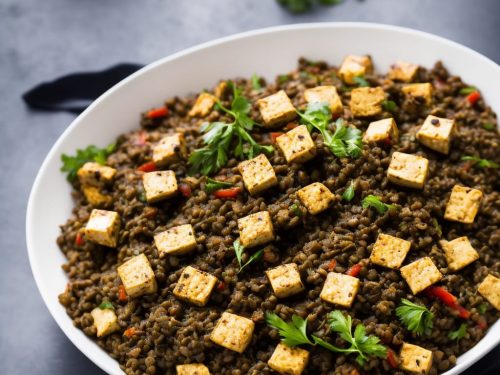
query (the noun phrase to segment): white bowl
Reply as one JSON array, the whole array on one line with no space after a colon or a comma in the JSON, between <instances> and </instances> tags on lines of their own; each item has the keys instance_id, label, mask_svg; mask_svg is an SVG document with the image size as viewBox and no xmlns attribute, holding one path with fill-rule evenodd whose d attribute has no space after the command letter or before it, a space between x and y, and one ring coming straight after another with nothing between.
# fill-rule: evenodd
<instances>
[{"instance_id":1,"label":"white bowl","mask_svg":"<svg viewBox=\"0 0 500 375\"><path fill-rule=\"evenodd\" d=\"M430 67L438 60L442 60L452 74L460 75L465 81L480 88L483 96L496 112L500 114L500 92L497 87L500 80L500 67L489 59L470 49L445 39L422 32L391 26L361 23L320 23L277 27L243 33L203 44L172 55L147 66L118 84L100 97L69 126L52 148L42 165L32 188L27 211L27 243L31 267L40 292L51 314L69 339L91 360L109 374L122 374L117 362L73 325L57 297L65 288L68 279L59 266L66 261L56 243L60 225L70 216L73 204L70 194L71 188L60 171L60 155L91 144L105 146L120 134L138 127L140 112L159 105L168 97L196 92L215 85L221 78L250 77L254 72L269 79L295 68L299 57L303 56L313 60L322 59L338 65L346 54L370 54L378 71L386 71L395 60L400 59ZM456 366L448 371L447 375L458 374L475 362L500 342L500 322L497 322L477 345L459 358Z\"/></svg>"}]
</instances>

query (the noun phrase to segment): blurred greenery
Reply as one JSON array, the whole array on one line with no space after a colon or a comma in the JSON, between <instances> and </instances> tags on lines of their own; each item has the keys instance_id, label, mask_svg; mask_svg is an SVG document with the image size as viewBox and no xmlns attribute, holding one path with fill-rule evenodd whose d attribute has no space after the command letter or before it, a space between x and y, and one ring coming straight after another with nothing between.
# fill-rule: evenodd
<instances>
[{"instance_id":1,"label":"blurred greenery","mask_svg":"<svg viewBox=\"0 0 500 375\"><path fill-rule=\"evenodd\" d=\"M344 0L276 0L283 8L292 13L296 14L305 13L312 10L314 2L319 4L329 6L336 5L342 2Z\"/></svg>"}]
</instances>

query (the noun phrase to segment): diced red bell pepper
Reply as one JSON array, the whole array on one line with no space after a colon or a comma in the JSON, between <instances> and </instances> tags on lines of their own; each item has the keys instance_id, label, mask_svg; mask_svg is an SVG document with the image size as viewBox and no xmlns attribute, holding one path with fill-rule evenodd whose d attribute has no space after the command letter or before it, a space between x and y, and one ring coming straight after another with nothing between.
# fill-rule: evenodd
<instances>
[{"instance_id":1,"label":"diced red bell pepper","mask_svg":"<svg viewBox=\"0 0 500 375\"><path fill-rule=\"evenodd\" d=\"M118 289L118 298L120 302L125 302L128 300L128 296L127 296L125 288L123 284L120 284L119 288Z\"/></svg>"},{"instance_id":2,"label":"diced red bell pepper","mask_svg":"<svg viewBox=\"0 0 500 375\"><path fill-rule=\"evenodd\" d=\"M438 298L440 300L446 305L457 311L460 318L467 319L470 317L471 313L457 302L457 297L456 297L442 287L436 286L429 286L424 292L427 296L432 297Z\"/></svg>"},{"instance_id":3,"label":"diced red bell pepper","mask_svg":"<svg viewBox=\"0 0 500 375\"><path fill-rule=\"evenodd\" d=\"M331 272L335 269L337 263L335 259L334 259L330 260L330 261L327 266L328 271Z\"/></svg>"},{"instance_id":4,"label":"diced red bell pepper","mask_svg":"<svg viewBox=\"0 0 500 375\"><path fill-rule=\"evenodd\" d=\"M271 132L270 134L272 143L274 144L276 143L276 139L285 133L281 132Z\"/></svg>"},{"instance_id":5,"label":"diced red bell pepper","mask_svg":"<svg viewBox=\"0 0 500 375\"><path fill-rule=\"evenodd\" d=\"M479 320L478 324L477 324L480 329L485 330L487 327L487 323L486 321L482 316Z\"/></svg>"},{"instance_id":6,"label":"diced red bell pepper","mask_svg":"<svg viewBox=\"0 0 500 375\"><path fill-rule=\"evenodd\" d=\"M220 281L217 286L216 289L219 291L224 291L226 289L226 285L225 282L221 281Z\"/></svg>"},{"instance_id":7,"label":"diced red bell pepper","mask_svg":"<svg viewBox=\"0 0 500 375\"><path fill-rule=\"evenodd\" d=\"M180 183L179 186L179 190L184 197L189 198L191 195L192 191L190 185L189 185L185 183Z\"/></svg>"},{"instance_id":8,"label":"diced red bell pepper","mask_svg":"<svg viewBox=\"0 0 500 375\"><path fill-rule=\"evenodd\" d=\"M362 268L361 264L356 264L347 270L346 274L350 276L357 277L358 277L359 274Z\"/></svg>"},{"instance_id":9,"label":"diced red bell pepper","mask_svg":"<svg viewBox=\"0 0 500 375\"><path fill-rule=\"evenodd\" d=\"M295 122L291 122L287 124L284 128L284 130L289 131L297 127L299 125Z\"/></svg>"},{"instance_id":10,"label":"diced red bell pepper","mask_svg":"<svg viewBox=\"0 0 500 375\"><path fill-rule=\"evenodd\" d=\"M227 199L235 199L240 192L242 190L238 187L232 187L234 188L221 189L214 192L213 194L216 198Z\"/></svg>"},{"instance_id":11,"label":"diced red bell pepper","mask_svg":"<svg viewBox=\"0 0 500 375\"><path fill-rule=\"evenodd\" d=\"M147 172L152 172L157 170L157 167L155 163L151 161L143 164L137 168L138 171Z\"/></svg>"},{"instance_id":12,"label":"diced red bell pepper","mask_svg":"<svg viewBox=\"0 0 500 375\"><path fill-rule=\"evenodd\" d=\"M75 239L75 245L77 246L81 246L85 245L85 240L83 234L81 232L77 232Z\"/></svg>"},{"instance_id":13,"label":"diced red bell pepper","mask_svg":"<svg viewBox=\"0 0 500 375\"><path fill-rule=\"evenodd\" d=\"M478 91L475 91L471 93L466 97L466 99L471 105L477 104L475 103L480 99L481 95Z\"/></svg>"},{"instance_id":14,"label":"diced red bell pepper","mask_svg":"<svg viewBox=\"0 0 500 375\"><path fill-rule=\"evenodd\" d=\"M387 358L386 358L389 364L392 368L398 368L398 363L396 359L396 357L394 353L390 348L387 352Z\"/></svg>"},{"instance_id":15,"label":"diced red bell pepper","mask_svg":"<svg viewBox=\"0 0 500 375\"><path fill-rule=\"evenodd\" d=\"M126 329L123 334L125 336L129 338L131 338L136 333L136 329L133 327L129 327L131 328Z\"/></svg>"},{"instance_id":16,"label":"diced red bell pepper","mask_svg":"<svg viewBox=\"0 0 500 375\"><path fill-rule=\"evenodd\" d=\"M458 311L458 316L463 319L467 319L469 318L471 314L470 311L469 311L457 303L453 306L451 307Z\"/></svg>"},{"instance_id":17,"label":"diced red bell pepper","mask_svg":"<svg viewBox=\"0 0 500 375\"><path fill-rule=\"evenodd\" d=\"M147 112L146 116L150 119L156 119L160 118L165 117L168 115L168 109L165 107L161 107L159 108L153 109L148 112Z\"/></svg>"}]
</instances>

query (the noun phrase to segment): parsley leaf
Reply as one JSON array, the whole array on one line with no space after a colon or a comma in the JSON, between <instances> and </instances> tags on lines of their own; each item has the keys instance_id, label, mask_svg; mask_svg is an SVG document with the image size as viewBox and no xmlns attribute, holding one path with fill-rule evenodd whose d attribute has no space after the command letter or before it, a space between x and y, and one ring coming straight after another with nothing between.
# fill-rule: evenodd
<instances>
[{"instance_id":1,"label":"parsley leaf","mask_svg":"<svg viewBox=\"0 0 500 375\"><path fill-rule=\"evenodd\" d=\"M253 89L257 91L261 91L262 90L262 86L260 82L260 78L261 79L258 75L254 73L251 78L251 84Z\"/></svg>"},{"instance_id":2,"label":"parsley leaf","mask_svg":"<svg viewBox=\"0 0 500 375\"><path fill-rule=\"evenodd\" d=\"M500 168L499 164L489 160L480 158L475 156L464 156L460 159L463 161L473 161L473 166L480 168L496 168L494 169Z\"/></svg>"},{"instance_id":3,"label":"parsley leaf","mask_svg":"<svg viewBox=\"0 0 500 375\"><path fill-rule=\"evenodd\" d=\"M473 92L477 91L477 89L476 88L472 86L467 86L469 87L465 87L459 90L459 94L463 95L467 95L472 93Z\"/></svg>"},{"instance_id":4,"label":"parsley leaf","mask_svg":"<svg viewBox=\"0 0 500 375\"><path fill-rule=\"evenodd\" d=\"M290 210L292 211L294 215L298 217L302 217L303 216L303 212L300 209L298 205L294 203L290 206Z\"/></svg>"},{"instance_id":5,"label":"parsley leaf","mask_svg":"<svg viewBox=\"0 0 500 375\"><path fill-rule=\"evenodd\" d=\"M478 305L477 310L482 314L483 314L487 311L488 307L488 304L486 303L480 303L482 304Z\"/></svg>"},{"instance_id":6,"label":"parsley leaf","mask_svg":"<svg viewBox=\"0 0 500 375\"><path fill-rule=\"evenodd\" d=\"M116 149L116 145L113 143L104 148L99 148L95 145L91 145L84 149L76 149L76 156L71 156L64 154L61 155L61 160L63 164L60 170L63 172L68 172L67 180L71 182L76 179L78 170L87 162L96 162L102 165L104 165L108 156Z\"/></svg>"},{"instance_id":7,"label":"parsley leaf","mask_svg":"<svg viewBox=\"0 0 500 375\"><path fill-rule=\"evenodd\" d=\"M397 109L397 105L394 101L390 100L385 100L382 102L382 106L384 110L391 113L396 111Z\"/></svg>"},{"instance_id":8,"label":"parsley leaf","mask_svg":"<svg viewBox=\"0 0 500 375\"><path fill-rule=\"evenodd\" d=\"M352 179L349 185L343 193L342 195L342 199L348 202L349 202L354 198L355 194L355 184L353 180Z\"/></svg>"},{"instance_id":9,"label":"parsley leaf","mask_svg":"<svg viewBox=\"0 0 500 375\"><path fill-rule=\"evenodd\" d=\"M440 225L439 224L439 223L436 218L433 218L432 221L433 226L434 226L439 237L442 237L442 229Z\"/></svg>"},{"instance_id":10,"label":"parsley leaf","mask_svg":"<svg viewBox=\"0 0 500 375\"><path fill-rule=\"evenodd\" d=\"M265 317L266 323L273 328L278 330L279 333L282 338L282 342L287 345L291 347L304 344L309 344L313 345L313 343L307 336L307 320L303 319L296 315L292 316L292 323L287 323L274 313L266 312Z\"/></svg>"},{"instance_id":11,"label":"parsley leaf","mask_svg":"<svg viewBox=\"0 0 500 375\"><path fill-rule=\"evenodd\" d=\"M381 201L379 197L372 195L368 195L363 199L362 204L362 208L366 208L370 207L375 209L379 214L383 214L388 211L386 210L392 209L396 209L398 206L394 204L386 204Z\"/></svg>"},{"instance_id":12,"label":"parsley leaf","mask_svg":"<svg viewBox=\"0 0 500 375\"><path fill-rule=\"evenodd\" d=\"M461 339L465 337L467 330L467 325L466 323L462 323L458 329L454 331L449 332L448 336L451 340L455 340L459 341Z\"/></svg>"},{"instance_id":13,"label":"parsley leaf","mask_svg":"<svg viewBox=\"0 0 500 375\"><path fill-rule=\"evenodd\" d=\"M247 266L255 261L260 259L262 257L264 249L262 249L256 252L252 255L250 257L246 263L242 264L242 259L243 253L245 249L243 245L242 246L239 238L233 242L233 245L237 260L240 267L239 273Z\"/></svg>"},{"instance_id":14,"label":"parsley leaf","mask_svg":"<svg viewBox=\"0 0 500 375\"><path fill-rule=\"evenodd\" d=\"M353 80L358 86L359 87L370 87L370 85L368 81L362 76L355 76L353 79Z\"/></svg>"},{"instance_id":15,"label":"parsley leaf","mask_svg":"<svg viewBox=\"0 0 500 375\"><path fill-rule=\"evenodd\" d=\"M408 330L417 334L418 335L430 335L432 331L433 325L434 314L430 311L424 306L415 304L408 300L403 298L400 305L396 309L396 314L402 323L406 326Z\"/></svg>"},{"instance_id":16,"label":"parsley leaf","mask_svg":"<svg viewBox=\"0 0 500 375\"><path fill-rule=\"evenodd\" d=\"M213 179L207 177L206 179L205 186L205 191L209 193L209 194L221 189L234 186L235 185L229 182L226 182Z\"/></svg>"},{"instance_id":17,"label":"parsley leaf","mask_svg":"<svg viewBox=\"0 0 500 375\"><path fill-rule=\"evenodd\" d=\"M483 128L487 130L492 131L496 129L496 126L492 123L484 123L483 126Z\"/></svg>"},{"instance_id":18,"label":"parsley leaf","mask_svg":"<svg viewBox=\"0 0 500 375\"><path fill-rule=\"evenodd\" d=\"M113 310L115 309L112 303L111 302L106 300L107 301L104 301L97 307L102 310L109 309Z\"/></svg>"}]
</instances>

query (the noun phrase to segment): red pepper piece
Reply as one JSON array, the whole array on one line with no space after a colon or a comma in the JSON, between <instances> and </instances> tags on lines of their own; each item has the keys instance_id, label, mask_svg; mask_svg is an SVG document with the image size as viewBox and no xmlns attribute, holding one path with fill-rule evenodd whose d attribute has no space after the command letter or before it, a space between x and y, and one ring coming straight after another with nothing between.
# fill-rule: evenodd
<instances>
[{"instance_id":1,"label":"red pepper piece","mask_svg":"<svg viewBox=\"0 0 500 375\"><path fill-rule=\"evenodd\" d=\"M442 287L432 286L427 288L424 292L427 296L436 298L442 301L446 305L457 311L460 318L467 319L470 317L471 313L457 302L457 297L456 297Z\"/></svg>"},{"instance_id":2,"label":"red pepper piece","mask_svg":"<svg viewBox=\"0 0 500 375\"><path fill-rule=\"evenodd\" d=\"M481 95L478 91L473 91L475 92L470 93L466 98L468 102L472 105L476 104L476 102L480 99Z\"/></svg>"},{"instance_id":3,"label":"red pepper piece","mask_svg":"<svg viewBox=\"0 0 500 375\"><path fill-rule=\"evenodd\" d=\"M85 240L82 233L81 232L77 232L75 240L75 245L77 246L81 246L85 245Z\"/></svg>"},{"instance_id":4,"label":"red pepper piece","mask_svg":"<svg viewBox=\"0 0 500 375\"><path fill-rule=\"evenodd\" d=\"M179 190L184 197L188 198L190 197L192 192L191 188L188 184L184 183L180 183L179 186Z\"/></svg>"},{"instance_id":5,"label":"red pepper piece","mask_svg":"<svg viewBox=\"0 0 500 375\"><path fill-rule=\"evenodd\" d=\"M150 119L156 119L160 118L165 117L168 115L168 109L165 107L161 107L159 108L153 109L148 112L147 112L146 116Z\"/></svg>"},{"instance_id":6,"label":"red pepper piece","mask_svg":"<svg viewBox=\"0 0 500 375\"><path fill-rule=\"evenodd\" d=\"M226 289L226 285L225 282L221 281L220 281L217 286L218 287L216 287L218 291L224 291Z\"/></svg>"},{"instance_id":7,"label":"red pepper piece","mask_svg":"<svg viewBox=\"0 0 500 375\"><path fill-rule=\"evenodd\" d=\"M239 187L232 187L234 188L223 189L215 191L213 194L216 198L227 199L233 199L237 197L241 190Z\"/></svg>"},{"instance_id":8,"label":"red pepper piece","mask_svg":"<svg viewBox=\"0 0 500 375\"><path fill-rule=\"evenodd\" d=\"M398 368L398 362L394 353L390 348L387 352L387 358L386 358L389 364L392 368Z\"/></svg>"},{"instance_id":9,"label":"red pepper piece","mask_svg":"<svg viewBox=\"0 0 500 375\"><path fill-rule=\"evenodd\" d=\"M133 336L136 332L135 328L133 327L129 327L131 328L126 329L123 334L125 336L129 338Z\"/></svg>"},{"instance_id":10,"label":"red pepper piece","mask_svg":"<svg viewBox=\"0 0 500 375\"><path fill-rule=\"evenodd\" d=\"M272 143L274 144L276 143L276 139L280 136L284 134L283 132L271 132L270 134Z\"/></svg>"},{"instance_id":11,"label":"red pepper piece","mask_svg":"<svg viewBox=\"0 0 500 375\"><path fill-rule=\"evenodd\" d=\"M358 277L359 274L362 268L361 264L356 264L351 267L351 268L347 270L346 274L350 276L357 277Z\"/></svg>"},{"instance_id":12,"label":"red pepper piece","mask_svg":"<svg viewBox=\"0 0 500 375\"><path fill-rule=\"evenodd\" d=\"M152 172L157 170L157 167L155 163L151 161L143 164L137 168L138 171L147 172Z\"/></svg>"},{"instance_id":13,"label":"red pepper piece","mask_svg":"<svg viewBox=\"0 0 500 375\"><path fill-rule=\"evenodd\" d=\"M334 259L330 260L330 261L327 266L328 271L330 272L334 271L335 268L337 263L335 259Z\"/></svg>"},{"instance_id":14,"label":"red pepper piece","mask_svg":"<svg viewBox=\"0 0 500 375\"><path fill-rule=\"evenodd\" d=\"M128 300L128 296L127 296L125 288L123 284L120 284L119 288L118 289L118 298L120 302L125 302Z\"/></svg>"},{"instance_id":15,"label":"red pepper piece","mask_svg":"<svg viewBox=\"0 0 500 375\"><path fill-rule=\"evenodd\" d=\"M299 125L295 122L291 122L287 124L284 128L284 130L288 131L293 129L297 127Z\"/></svg>"}]
</instances>

